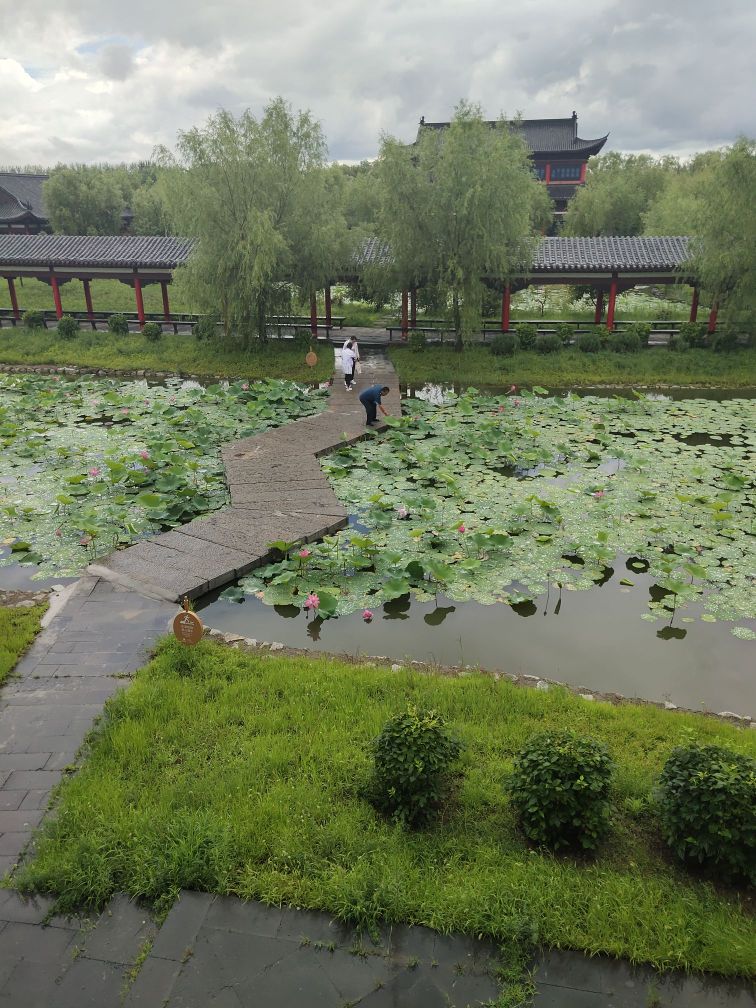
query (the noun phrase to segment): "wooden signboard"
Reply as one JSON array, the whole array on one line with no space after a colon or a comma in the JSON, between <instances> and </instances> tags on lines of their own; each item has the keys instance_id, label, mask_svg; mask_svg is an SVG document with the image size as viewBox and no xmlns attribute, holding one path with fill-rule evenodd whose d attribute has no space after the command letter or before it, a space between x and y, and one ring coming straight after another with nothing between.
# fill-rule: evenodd
<instances>
[{"instance_id":1,"label":"wooden signboard","mask_svg":"<svg viewBox=\"0 0 756 1008\"><path fill-rule=\"evenodd\" d=\"M195 645L203 638L203 624L197 615L188 609L189 603L185 597L183 604L183 610L173 619L173 633L177 640L186 645L191 646Z\"/></svg>"},{"instance_id":2,"label":"wooden signboard","mask_svg":"<svg viewBox=\"0 0 756 1008\"><path fill-rule=\"evenodd\" d=\"M306 364L310 367L314 367L317 363L318 359L316 353L310 350L306 355L305 360Z\"/></svg>"}]
</instances>

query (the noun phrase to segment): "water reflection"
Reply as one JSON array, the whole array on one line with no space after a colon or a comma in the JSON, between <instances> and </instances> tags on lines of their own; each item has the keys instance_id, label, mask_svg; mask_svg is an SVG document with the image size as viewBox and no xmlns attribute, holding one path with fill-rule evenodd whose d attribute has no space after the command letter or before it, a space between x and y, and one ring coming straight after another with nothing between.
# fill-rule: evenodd
<instances>
[{"instance_id":1,"label":"water reflection","mask_svg":"<svg viewBox=\"0 0 756 1008\"><path fill-rule=\"evenodd\" d=\"M549 386L549 396L565 396L571 394L604 398L636 399L635 392L641 393L649 399L659 401L671 400L675 401L691 399L723 400L742 399L750 400L756 398L756 386L740 388L670 387L661 392L657 386L635 386L631 387L617 386ZM451 402L465 391L469 385L457 382L429 383L421 385L407 385L404 393L407 398L416 398L438 406ZM486 395L503 396L509 392L510 385L487 384L474 386L478 391Z\"/></svg>"}]
</instances>

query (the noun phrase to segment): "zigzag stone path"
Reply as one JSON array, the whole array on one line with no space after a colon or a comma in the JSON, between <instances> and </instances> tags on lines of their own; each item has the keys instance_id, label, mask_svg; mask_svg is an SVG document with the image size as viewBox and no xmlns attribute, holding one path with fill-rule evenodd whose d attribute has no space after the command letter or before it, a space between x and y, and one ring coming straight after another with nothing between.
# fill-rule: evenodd
<instances>
[{"instance_id":1,"label":"zigzag stone path","mask_svg":"<svg viewBox=\"0 0 756 1008\"><path fill-rule=\"evenodd\" d=\"M222 454L231 501L229 506L171 531L112 554L100 564L91 565L88 572L152 598L176 602L185 596L194 598L233 581L270 560L269 542L281 539L301 544L318 539L348 525L348 512L337 499L317 460L341 445L355 443L366 436L364 409L358 399L358 390L348 392L336 374L326 411L223 447ZM397 375L389 362L383 356L365 359L359 389L378 382L392 389L384 404L389 413L400 414L400 396Z\"/></svg>"}]
</instances>

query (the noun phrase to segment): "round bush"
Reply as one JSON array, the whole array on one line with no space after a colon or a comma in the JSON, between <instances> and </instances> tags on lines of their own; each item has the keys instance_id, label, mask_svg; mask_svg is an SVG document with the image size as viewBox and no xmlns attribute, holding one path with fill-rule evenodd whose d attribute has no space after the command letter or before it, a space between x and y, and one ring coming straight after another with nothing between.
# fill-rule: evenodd
<instances>
[{"instance_id":1,"label":"round bush","mask_svg":"<svg viewBox=\"0 0 756 1008\"><path fill-rule=\"evenodd\" d=\"M690 348L690 344L683 334L679 333L671 333L667 346L670 351L681 352L687 352Z\"/></svg>"},{"instance_id":2,"label":"round bush","mask_svg":"<svg viewBox=\"0 0 756 1008\"><path fill-rule=\"evenodd\" d=\"M75 338L80 328L79 321L69 315L64 315L58 320L57 329L57 333L59 337L66 340Z\"/></svg>"},{"instance_id":3,"label":"round bush","mask_svg":"<svg viewBox=\"0 0 756 1008\"><path fill-rule=\"evenodd\" d=\"M556 333L562 344L562 346L566 348L570 346L575 336L575 326L573 323L566 322L556 325Z\"/></svg>"},{"instance_id":4,"label":"round bush","mask_svg":"<svg viewBox=\"0 0 756 1008\"><path fill-rule=\"evenodd\" d=\"M562 348L562 341L558 335L550 333L539 334L536 338L535 345L536 352L543 354L547 354L559 352Z\"/></svg>"},{"instance_id":5,"label":"round bush","mask_svg":"<svg viewBox=\"0 0 756 1008\"><path fill-rule=\"evenodd\" d=\"M586 353L595 353L601 351L601 341L597 332L586 332L578 335L577 340L577 346L579 351Z\"/></svg>"},{"instance_id":6,"label":"round bush","mask_svg":"<svg viewBox=\"0 0 756 1008\"><path fill-rule=\"evenodd\" d=\"M410 705L405 713L397 715L389 720L374 743L374 771L368 794L371 802L379 811L406 825L415 826L424 824L436 813L450 784L452 769L461 752L461 745L448 731L442 718L436 711L420 711Z\"/></svg>"},{"instance_id":7,"label":"round bush","mask_svg":"<svg viewBox=\"0 0 756 1008\"><path fill-rule=\"evenodd\" d=\"M535 346L537 333L534 327L530 326L523 326L518 332L519 347L523 350L533 350Z\"/></svg>"},{"instance_id":8,"label":"round bush","mask_svg":"<svg viewBox=\"0 0 756 1008\"><path fill-rule=\"evenodd\" d=\"M145 323L142 329L142 336L149 342L158 342L162 336L162 328L159 322L154 321L150 321Z\"/></svg>"},{"instance_id":9,"label":"round bush","mask_svg":"<svg viewBox=\"0 0 756 1008\"><path fill-rule=\"evenodd\" d=\"M24 313L22 319L25 327L30 329L45 328L44 314L40 311L30 310L25 312Z\"/></svg>"},{"instance_id":10,"label":"round bush","mask_svg":"<svg viewBox=\"0 0 756 1008\"><path fill-rule=\"evenodd\" d=\"M531 739L516 759L510 786L512 802L524 833L532 842L557 850L564 848L579 848L590 851L598 847L606 832L609 822L608 793L614 765L605 747L596 741L565 732L540 734Z\"/></svg>"},{"instance_id":11,"label":"round bush","mask_svg":"<svg viewBox=\"0 0 756 1008\"><path fill-rule=\"evenodd\" d=\"M408 345L410 350L417 353L422 352L426 349L427 342L425 333L420 331L411 331L408 340Z\"/></svg>"},{"instance_id":12,"label":"round bush","mask_svg":"<svg viewBox=\"0 0 756 1008\"><path fill-rule=\"evenodd\" d=\"M660 814L662 834L668 845L682 861L715 867L719 873L730 878L742 878L751 884L756 884L756 760L714 745L706 746L691 745L675 748L666 763L661 775L656 797Z\"/></svg>"},{"instance_id":13,"label":"round bush","mask_svg":"<svg viewBox=\"0 0 756 1008\"><path fill-rule=\"evenodd\" d=\"M201 317L193 328L194 337L199 341L212 339L216 334L219 320L217 315L209 315Z\"/></svg>"},{"instance_id":14,"label":"round bush","mask_svg":"<svg viewBox=\"0 0 756 1008\"><path fill-rule=\"evenodd\" d=\"M514 331L500 333L494 337L490 345L491 353L498 356L511 356L518 348L519 344L517 335Z\"/></svg>"},{"instance_id":15,"label":"round bush","mask_svg":"<svg viewBox=\"0 0 756 1008\"><path fill-rule=\"evenodd\" d=\"M738 334L736 329L730 326L724 326L713 334L711 338L711 347L716 352L729 352L733 351L737 348L738 340Z\"/></svg>"},{"instance_id":16,"label":"round bush","mask_svg":"<svg viewBox=\"0 0 756 1008\"><path fill-rule=\"evenodd\" d=\"M681 322L678 327L678 332L679 336L684 338L691 347L700 348L708 346L709 341L706 322Z\"/></svg>"},{"instance_id":17,"label":"round bush","mask_svg":"<svg viewBox=\"0 0 756 1008\"><path fill-rule=\"evenodd\" d=\"M125 315L117 313L109 316L107 324L108 331L116 335L126 335L129 331L128 321Z\"/></svg>"},{"instance_id":18,"label":"round bush","mask_svg":"<svg viewBox=\"0 0 756 1008\"><path fill-rule=\"evenodd\" d=\"M652 327L649 323L641 322L637 322L628 327L626 332L633 336L637 344L636 349L647 348L652 331Z\"/></svg>"},{"instance_id":19,"label":"round bush","mask_svg":"<svg viewBox=\"0 0 756 1008\"><path fill-rule=\"evenodd\" d=\"M619 353L632 353L640 351L640 344L637 336L633 332L629 331L620 331L612 333L609 339L608 347L611 351Z\"/></svg>"}]
</instances>

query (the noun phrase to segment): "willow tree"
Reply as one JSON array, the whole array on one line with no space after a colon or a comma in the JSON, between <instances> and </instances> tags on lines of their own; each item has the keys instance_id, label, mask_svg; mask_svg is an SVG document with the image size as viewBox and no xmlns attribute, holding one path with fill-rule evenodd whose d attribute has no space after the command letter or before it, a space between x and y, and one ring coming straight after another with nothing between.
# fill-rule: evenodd
<instances>
[{"instance_id":1,"label":"willow tree","mask_svg":"<svg viewBox=\"0 0 756 1008\"><path fill-rule=\"evenodd\" d=\"M255 330L261 342L266 342L266 315L288 295L291 282L307 293L328 282L343 253L344 224L326 179L326 146L321 127L308 112L294 112L282 98L276 98L258 121L248 109L237 118L225 109L210 117L205 126L178 133L176 155L161 151L160 160L167 170L162 183L170 218L176 232L197 239L196 247L179 280L186 286L199 310L221 313L227 336L237 332L246 341Z\"/></svg>"},{"instance_id":2,"label":"willow tree","mask_svg":"<svg viewBox=\"0 0 756 1008\"><path fill-rule=\"evenodd\" d=\"M382 199L379 227L382 236L392 250L396 280L404 286L435 286L451 301L457 349L462 350L464 337L480 327L483 280L504 283L531 261L534 238L533 214L542 206L541 184L535 178L524 142L504 119L492 126L483 120L479 108L461 102L448 129L423 129L416 144L408 147L391 137L383 139L378 165Z\"/></svg>"}]
</instances>

